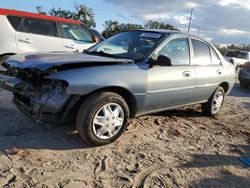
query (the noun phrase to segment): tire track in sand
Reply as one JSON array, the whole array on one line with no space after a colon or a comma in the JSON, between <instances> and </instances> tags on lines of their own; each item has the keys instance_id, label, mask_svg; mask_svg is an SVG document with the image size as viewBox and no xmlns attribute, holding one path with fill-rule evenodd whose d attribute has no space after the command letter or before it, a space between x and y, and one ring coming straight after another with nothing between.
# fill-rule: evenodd
<instances>
[{"instance_id":1,"label":"tire track in sand","mask_svg":"<svg viewBox=\"0 0 250 188\"><path fill-rule=\"evenodd\" d=\"M163 162L163 163L158 164L148 168L144 170L137 175L135 176L134 181L132 188L135 188L142 187L142 186L144 183L147 177L148 177L153 173L159 171L163 169L170 168L175 166L175 163L173 162L167 163ZM169 187L174 187L176 186L172 183L167 186Z\"/></svg>"},{"instance_id":2,"label":"tire track in sand","mask_svg":"<svg viewBox=\"0 0 250 188\"><path fill-rule=\"evenodd\" d=\"M0 175L8 171L10 171L13 167L13 162L11 158L7 155L4 153L0 151Z\"/></svg>"}]
</instances>

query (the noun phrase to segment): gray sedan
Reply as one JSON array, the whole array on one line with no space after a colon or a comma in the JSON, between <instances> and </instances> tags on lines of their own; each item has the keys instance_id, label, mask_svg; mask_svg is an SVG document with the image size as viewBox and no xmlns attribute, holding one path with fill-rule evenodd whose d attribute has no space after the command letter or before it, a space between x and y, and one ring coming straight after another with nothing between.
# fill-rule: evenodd
<instances>
[{"instance_id":1,"label":"gray sedan","mask_svg":"<svg viewBox=\"0 0 250 188\"><path fill-rule=\"evenodd\" d=\"M215 116L221 108L226 94L230 92L234 84L234 67L226 61L214 46L203 39L181 32L158 30L135 30L117 34L79 54L69 53L27 54L13 56L4 62L4 66L8 71L0 76L0 86L12 92L14 96L13 102L25 113L33 118L38 122L60 122L74 120L80 136L86 141L95 145L107 144L117 139L127 127L128 120L135 117L187 105L202 104L202 110L205 115Z\"/></svg>"}]
</instances>

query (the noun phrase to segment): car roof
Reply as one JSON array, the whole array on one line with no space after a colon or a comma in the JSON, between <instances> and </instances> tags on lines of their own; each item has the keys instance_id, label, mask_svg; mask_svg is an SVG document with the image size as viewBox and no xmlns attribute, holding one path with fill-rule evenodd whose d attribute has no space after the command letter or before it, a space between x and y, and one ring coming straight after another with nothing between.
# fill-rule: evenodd
<instances>
[{"instance_id":1,"label":"car roof","mask_svg":"<svg viewBox=\"0 0 250 188\"><path fill-rule=\"evenodd\" d=\"M134 29L136 30L131 30L134 31L148 32L152 32L159 33L164 35L177 34L187 34L187 33L175 30L171 30L159 29Z\"/></svg>"},{"instance_id":2,"label":"car roof","mask_svg":"<svg viewBox=\"0 0 250 188\"><path fill-rule=\"evenodd\" d=\"M133 30L130 31L134 31L149 32L159 33L166 36L167 35L183 35L196 38L201 40L205 40L204 39L200 37L186 32L175 30L158 29L157 29L137 29Z\"/></svg>"},{"instance_id":3,"label":"car roof","mask_svg":"<svg viewBox=\"0 0 250 188\"><path fill-rule=\"evenodd\" d=\"M26 17L34 18L39 19L54 21L69 23L78 24L82 24L81 22L74 20L63 18L51 16L45 15L43 14L33 13L22 11L15 10L5 9L0 8L0 15L10 15Z\"/></svg>"}]
</instances>

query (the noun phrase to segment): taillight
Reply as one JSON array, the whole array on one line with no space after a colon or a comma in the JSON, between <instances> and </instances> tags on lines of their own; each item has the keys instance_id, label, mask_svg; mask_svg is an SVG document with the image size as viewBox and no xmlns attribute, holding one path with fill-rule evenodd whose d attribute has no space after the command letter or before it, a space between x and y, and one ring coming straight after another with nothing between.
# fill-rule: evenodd
<instances>
[{"instance_id":1,"label":"taillight","mask_svg":"<svg viewBox=\"0 0 250 188\"><path fill-rule=\"evenodd\" d=\"M97 37L93 35L92 38L94 43L100 42L99 41Z\"/></svg>"}]
</instances>

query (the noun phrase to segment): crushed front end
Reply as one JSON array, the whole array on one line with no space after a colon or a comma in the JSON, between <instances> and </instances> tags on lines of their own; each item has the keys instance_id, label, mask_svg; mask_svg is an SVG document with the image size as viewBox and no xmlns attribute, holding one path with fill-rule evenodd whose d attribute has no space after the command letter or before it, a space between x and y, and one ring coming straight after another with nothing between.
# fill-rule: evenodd
<instances>
[{"instance_id":1,"label":"crushed front end","mask_svg":"<svg viewBox=\"0 0 250 188\"><path fill-rule=\"evenodd\" d=\"M68 83L64 81L58 80L51 80L44 78L47 75L52 74L56 70L45 71L41 71L34 69L20 69L17 67L7 67L7 72L0 75L0 87L4 89L8 90L12 92L14 96L13 101L16 106L23 112L33 118L38 122L60 122L65 121L66 111L69 111L68 107L69 103L73 105L72 100L76 101L78 100L72 99L71 95L66 95L66 90Z\"/></svg>"}]
</instances>

